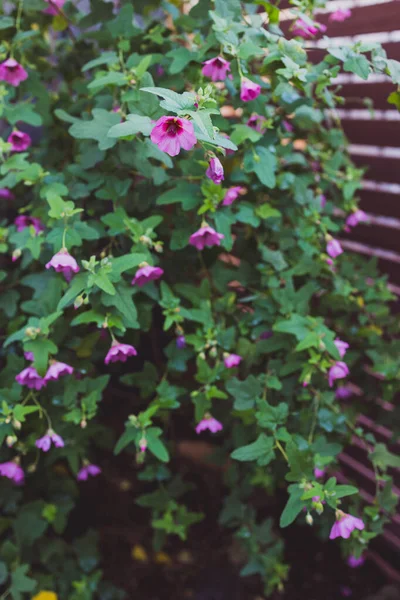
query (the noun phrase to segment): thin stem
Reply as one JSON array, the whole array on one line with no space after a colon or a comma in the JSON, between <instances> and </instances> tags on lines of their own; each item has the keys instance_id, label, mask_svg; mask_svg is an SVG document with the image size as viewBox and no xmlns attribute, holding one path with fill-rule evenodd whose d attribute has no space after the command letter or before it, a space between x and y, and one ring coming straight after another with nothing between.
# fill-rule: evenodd
<instances>
[{"instance_id":1,"label":"thin stem","mask_svg":"<svg viewBox=\"0 0 400 600\"><path fill-rule=\"evenodd\" d=\"M66 225L63 232L62 243L62 248L65 249L66 247L66 239L67 227Z\"/></svg>"},{"instance_id":2,"label":"thin stem","mask_svg":"<svg viewBox=\"0 0 400 600\"><path fill-rule=\"evenodd\" d=\"M319 397L315 395L314 401L313 414L313 418L308 439L308 444L312 444L316 426L317 420L317 416L319 405Z\"/></svg>"},{"instance_id":3,"label":"thin stem","mask_svg":"<svg viewBox=\"0 0 400 600\"><path fill-rule=\"evenodd\" d=\"M24 0L19 0L18 6L18 10L16 20L16 27L17 33L19 33L21 28L21 23L23 8Z\"/></svg>"},{"instance_id":4,"label":"thin stem","mask_svg":"<svg viewBox=\"0 0 400 600\"><path fill-rule=\"evenodd\" d=\"M286 453L284 449L279 441L280 440L275 439L275 444L277 448L278 448L285 459L287 463L288 462L289 463L288 455Z\"/></svg>"}]
</instances>

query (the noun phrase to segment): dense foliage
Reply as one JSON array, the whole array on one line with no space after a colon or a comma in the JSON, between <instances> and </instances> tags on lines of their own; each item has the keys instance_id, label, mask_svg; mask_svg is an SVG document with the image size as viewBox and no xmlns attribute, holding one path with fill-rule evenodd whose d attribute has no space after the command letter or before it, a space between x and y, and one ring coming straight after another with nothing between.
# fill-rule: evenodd
<instances>
[{"instance_id":1,"label":"dense foliage","mask_svg":"<svg viewBox=\"0 0 400 600\"><path fill-rule=\"evenodd\" d=\"M215 445L215 461L225 465L226 494L219 522L243 543L248 558L241 574L260 574L267 592L282 588L289 571L279 530L296 521L311 524L329 544L343 543L343 556L359 560L369 541L380 534L396 504L389 468L399 466L399 460L356 423L359 411L384 420L375 398L390 400L399 388L399 325L388 308L393 296L373 263L344 251L336 237L367 217L356 207L362 172L352 164L335 107L343 103L335 79L342 69L366 80L371 73L385 73L400 85L400 63L388 59L379 45L358 43L309 60L303 38L322 34L324 28L313 21L313 10L325 4L319 0L292 0L297 25L281 22L279 7L264 1L242 3L238 0L90 2L23 0L4 3L5 13L0 17L1 217L0 325L2 333L0 502L1 506L0 582L4 598L72 599L119 598L124 594L103 582L93 530L72 541L63 533L86 480L97 476L100 491L107 483L100 458L108 450L132 453L149 488L136 502L148 508L156 548L161 549L168 536L190 537L190 527L203 517L185 504L186 482L170 459L177 452L177 422ZM354 434L367 451L377 479L374 500L366 504L353 486L336 482L338 455ZM117 407L119 389L131 392L131 413L120 438L101 416L101 405L108 394ZM280 523L261 519L251 501L256 487L266 498L284 490ZM391 102L400 104L395 85Z\"/></svg>"}]
</instances>

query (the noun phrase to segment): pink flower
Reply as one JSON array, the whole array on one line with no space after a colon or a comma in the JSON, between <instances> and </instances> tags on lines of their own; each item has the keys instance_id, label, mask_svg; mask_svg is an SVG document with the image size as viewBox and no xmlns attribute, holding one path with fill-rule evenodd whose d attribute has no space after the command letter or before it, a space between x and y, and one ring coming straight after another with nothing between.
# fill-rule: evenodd
<instances>
[{"instance_id":1,"label":"pink flower","mask_svg":"<svg viewBox=\"0 0 400 600\"><path fill-rule=\"evenodd\" d=\"M146 265L139 268L131 282L132 285L136 285L140 287L144 286L147 283L159 279L163 275L164 271L162 268L150 266L151 265Z\"/></svg>"},{"instance_id":2,"label":"pink flower","mask_svg":"<svg viewBox=\"0 0 400 600\"><path fill-rule=\"evenodd\" d=\"M347 364L341 361L338 361L330 368L328 376L329 384L330 387L332 387L335 380L345 378L348 374L349 376L349 370Z\"/></svg>"},{"instance_id":3,"label":"pink flower","mask_svg":"<svg viewBox=\"0 0 400 600\"><path fill-rule=\"evenodd\" d=\"M33 389L39 390L46 386L46 382L44 378L40 377L36 370L33 366L29 366L19 373L15 378L18 383L23 386L27 386L28 388Z\"/></svg>"},{"instance_id":4,"label":"pink flower","mask_svg":"<svg viewBox=\"0 0 400 600\"><path fill-rule=\"evenodd\" d=\"M176 346L178 349L182 349L186 347L186 340L184 335L179 335L176 339Z\"/></svg>"},{"instance_id":5,"label":"pink flower","mask_svg":"<svg viewBox=\"0 0 400 600\"><path fill-rule=\"evenodd\" d=\"M347 386L340 386L335 390L335 395L337 399L347 399L353 395L352 389Z\"/></svg>"},{"instance_id":6,"label":"pink flower","mask_svg":"<svg viewBox=\"0 0 400 600\"><path fill-rule=\"evenodd\" d=\"M215 58L208 60L203 63L202 74L207 77L211 78L213 82L219 81L223 81L226 79L228 71L230 71L230 63L221 57L215 57Z\"/></svg>"},{"instance_id":7,"label":"pink flower","mask_svg":"<svg viewBox=\"0 0 400 600\"><path fill-rule=\"evenodd\" d=\"M337 515L339 515L339 519L335 522L331 530L330 534L329 539L334 539L338 537L341 537L345 539L349 538L353 530L357 529L359 530L363 530L365 526L362 520L349 514L344 513L341 511L337 511Z\"/></svg>"},{"instance_id":8,"label":"pink flower","mask_svg":"<svg viewBox=\"0 0 400 600\"><path fill-rule=\"evenodd\" d=\"M49 429L45 436L36 440L35 445L39 450L40 448L43 452L47 452L50 448L52 442L56 448L60 448L64 447L64 440L57 434L53 430Z\"/></svg>"},{"instance_id":9,"label":"pink flower","mask_svg":"<svg viewBox=\"0 0 400 600\"><path fill-rule=\"evenodd\" d=\"M156 68L156 73L158 77L162 77L165 73L165 71L164 69L161 65L157 65Z\"/></svg>"},{"instance_id":10,"label":"pink flower","mask_svg":"<svg viewBox=\"0 0 400 600\"><path fill-rule=\"evenodd\" d=\"M0 199L7 200L14 200L15 198L15 196L9 189L5 188L0 188Z\"/></svg>"},{"instance_id":11,"label":"pink flower","mask_svg":"<svg viewBox=\"0 0 400 600\"><path fill-rule=\"evenodd\" d=\"M334 343L339 353L341 359L342 358L344 357L346 353L348 348L349 348L349 344L343 341L338 338L337 337L334 341Z\"/></svg>"},{"instance_id":12,"label":"pink flower","mask_svg":"<svg viewBox=\"0 0 400 600\"><path fill-rule=\"evenodd\" d=\"M16 88L20 83L28 78L28 73L14 58L10 58L0 64L0 80L5 81Z\"/></svg>"},{"instance_id":13,"label":"pink flower","mask_svg":"<svg viewBox=\"0 0 400 600\"><path fill-rule=\"evenodd\" d=\"M343 253L343 250L338 240L331 238L328 242L326 248L327 254L333 259Z\"/></svg>"},{"instance_id":14,"label":"pink flower","mask_svg":"<svg viewBox=\"0 0 400 600\"><path fill-rule=\"evenodd\" d=\"M209 166L206 172L206 176L211 179L214 183L219 184L224 180L224 172L223 165L217 157L212 157L209 163Z\"/></svg>"},{"instance_id":15,"label":"pink flower","mask_svg":"<svg viewBox=\"0 0 400 600\"><path fill-rule=\"evenodd\" d=\"M56 253L46 265L46 269L54 268L56 272L61 272L64 276L68 282L71 278L73 273L77 273L80 269L76 261L69 253L64 247L57 253Z\"/></svg>"},{"instance_id":16,"label":"pink flower","mask_svg":"<svg viewBox=\"0 0 400 600\"><path fill-rule=\"evenodd\" d=\"M137 351L133 346L126 344L120 343L114 340L105 358L105 364L109 364L111 362L126 362L127 358L131 356L137 356Z\"/></svg>"},{"instance_id":17,"label":"pink flower","mask_svg":"<svg viewBox=\"0 0 400 600\"><path fill-rule=\"evenodd\" d=\"M243 102L248 102L253 100L259 96L261 92L261 86L252 81L248 79L243 79L241 83L241 88L240 97Z\"/></svg>"},{"instance_id":18,"label":"pink flower","mask_svg":"<svg viewBox=\"0 0 400 600\"><path fill-rule=\"evenodd\" d=\"M350 555L347 560L347 564L352 568L356 568L362 566L365 562L365 560L362 555L358 558L357 559L354 555Z\"/></svg>"},{"instance_id":19,"label":"pink flower","mask_svg":"<svg viewBox=\"0 0 400 600\"><path fill-rule=\"evenodd\" d=\"M294 24L293 35L301 37L308 39L312 38L319 33L325 33L327 29L325 25L315 22L313 24L309 25L304 21L302 19L298 19Z\"/></svg>"},{"instance_id":20,"label":"pink flower","mask_svg":"<svg viewBox=\"0 0 400 600\"><path fill-rule=\"evenodd\" d=\"M62 8L66 0L43 0L49 4L49 7L43 11L45 13L54 16L59 14L59 12L56 8Z\"/></svg>"},{"instance_id":21,"label":"pink flower","mask_svg":"<svg viewBox=\"0 0 400 600\"><path fill-rule=\"evenodd\" d=\"M163 116L155 123L150 136L152 142L158 145L159 149L171 156L175 156L179 154L181 148L189 151L198 142L194 132L193 124L189 120L170 116Z\"/></svg>"},{"instance_id":22,"label":"pink flower","mask_svg":"<svg viewBox=\"0 0 400 600\"><path fill-rule=\"evenodd\" d=\"M284 129L289 133L294 131L294 127L289 121L285 120L283 120L282 123Z\"/></svg>"},{"instance_id":23,"label":"pink flower","mask_svg":"<svg viewBox=\"0 0 400 600\"><path fill-rule=\"evenodd\" d=\"M321 209L324 209L326 205L327 199L325 195L323 194L322 194L319 196Z\"/></svg>"},{"instance_id":24,"label":"pink flower","mask_svg":"<svg viewBox=\"0 0 400 600\"><path fill-rule=\"evenodd\" d=\"M220 246L221 241L224 237L224 235L218 233L211 227L207 225L202 227L196 232L190 236L189 243L195 247L199 250L203 250L205 246L210 247L215 245Z\"/></svg>"},{"instance_id":25,"label":"pink flower","mask_svg":"<svg viewBox=\"0 0 400 600\"><path fill-rule=\"evenodd\" d=\"M73 373L74 369L70 366L62 362L54 361L50 366L47 371L45 378L44 376L45 381L58 380L59 377L69 374L69 375Z\"/></svg>"},{"instance_id":26,"label":"pink flower","mask_svg":"<svg viewBox=\"0 0 400 600\"><path fill-rule=\"evenodd\" d=\"M332 22L342 22L350 18L352 13L350 9L339 9L330 14L329 20Z\"/></svg>"},{"instance_id":27,"label":"pink flower","mask_svg":"<svg viewBox=\"0 0 400 600\"><path fill-rule=\"evenodd\" d=\"M101 472L101 468L97 466L92 464L89 464L81 468L77 475L77 480L80 481L85 481L91 476L93 477L99 475Z\"/></svg>"},{"instance_id":28,"label":"pink flower","mask_svg":"<svg viewBox=\"0 0 400 600\"><path fill-rule=\"evenodd\" d=\"M266 118L261 115L255 114L254 114L248 119L247 124L247 126L251 128L260 133L264 133L266 130L265 126L264 126L266 122Z\"/></svg>"},{"instance_id":29,"label":"pink flower","mask_svg":"<svg viewBox=\"0 0 400 600\"><path fill-rule=\"evenodd\" d=\"M24 473L22 468L14 462L10 461L8 462L0 463L0 475L5 477L13 481L17 484L22 484L24 481Z\"/></svg>"},{"instance_id":30,"label":"pink flower","mask_svg":"<svg viewBox=\"0 0 400 600\"><path fill-rule=\"evenodd\" d=\"M141 438L139 441L139 448L142 453L144 453L146 450L148 446L147 441L145 438Z\"/></svg>"},{"instance_id":31,"label":"pink flower","mask_svg":"<svg viewBox=\"0 0 400 600\"><path fill-rule=\"evenodd\" d=\"M224 358L224 364L226 368L233 368L237 366L241 363L242 359L243 358L239 355L235 354L230 354Z\"/></svg>"},{"instance_id":32,"label":"pink flower","mask_svg":"<svg viewBox=\"0 0 400 600\"><path fill-rule=\"evenodd\" d=\"M246 188L244 188L240 186L233 186L235 187L231 187L226 191L222 204L224 206L231 205L245 189Z\"/></svg>"},{"instance_id":33,"label":"pink flower","mask_svg":"<svg viewBox=\"0 0 400 600\"><path fill-rule=\"evenodd\" d=\"M347 217L345 224L345 230L350 232L350 228L356 226L360 223L369 221L369 219L367 215L364 211L360 210L358 210L353 213Z\"/></svg>"},{"instance_id":34,"label":"pink flower","mask_svg":"<svg viewBox=\"0 0 400 600\"><path fill-rule=\"evenodd\" d=\"M33 352L24 352L24 355L25 359L33 362L34 360L34 356Z\"/></svg>"},{"instance_id":35,"label":"pink flower","mask_svg":"<svg viewBox=\"0 0 400 600\"><path fill-rule=\"evenodd\" d=\"M28 134L17 130L14 130L10 135L6 141L12 145L11 150L15 152L21 152L26 150L31 145L32 141Z\"/></svg>"},{"instance_id":36,"label":"pink flower","mask_svg":"<svg viewBox=\"0 0 400 600\"><path fill-rule=\"evenodd\" d=\"M320 469L317 467L315 467L314 470L314 476L318 479L324 477L326 472L324 469Z\"/></svg>"},{"instance_id":37,"label":"pink flower","mask_svg":"<svg viewBox=\"0 0 400 600\"><path fill-rule=\"evenodd\" d=\"M223 425L217 420L211 416L205 416L199 423L196 427L195 431L198 434L208 429L210 432L215 433L222 430L223 429Z\"/></svg>"},{"instance_id":38,"label":"pink flower","mask_svg":"<svg viewBox=\"0 0 400 600\"><path fill-rule=\"evenodd\" d=\"M230 149L226 149L225 152L227 156L235 154L235 151ZM225 138L230 141L230 137L225 133L221 133L221 136Z\"/></svg>"},{"instance_id":39,"label":"pink flower","mask_svg":"<svg viewBox=\"0 0 400 600\"><path fill-rule=\"evenodd\" d=\"M28 227L32 226L36 234L37 234L44 230L44 227L39 218L23 215L17 217L14 221L18 232L23 230Z\"/></svg>"}]
</instances>

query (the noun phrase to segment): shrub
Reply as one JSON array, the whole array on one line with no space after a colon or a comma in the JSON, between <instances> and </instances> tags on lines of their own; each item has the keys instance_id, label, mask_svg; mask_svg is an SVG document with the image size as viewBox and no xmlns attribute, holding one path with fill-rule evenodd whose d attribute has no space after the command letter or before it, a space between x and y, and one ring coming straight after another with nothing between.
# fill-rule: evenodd
<instances>
[{"instance_id":1,"label":"shrub","mask_svg":"<svg viewBox=\"0 0 400 600\"><path fill-rule=\"evenodd\" d=\"M101 458L107 450L135 453L141 478L149 483L149 493L136 499L148 510L157 550L170 535L185 539L202 516L185 503L186 483L174 458L178 440L172 432L177 421L217 446L227 487L219 522L245 545L248 561L241 574L263 576L267 593L283 588L288 572L280 530L296 521L313 525L323 539L343 537L343 554L357 560L372 539L379 535L396 503L388 468L399 466L399 459L356 422L359 411L385 419L374 399L390 400L399 388L399 322L388 310L394 297L373 262L346 252L336 237L368 217L356 207L363 171L353 165L335 107L344 104L334 79L343 69L366 80L371 73L386 73L399 85L399 63L388 59L379 44L360 43L344 48L329 47L319 62L310 61L304 41L324 31L311 17L319 0L293 1L296 24L279 27L280 9L272 3L223 0L192 2L111 2L92 0L86 13L70 0L18 0L1 19L0 105L2 117L0 184L2 198L0 300L3 340L1 384L1 520L0 581L6 590L2 598L79 599L123 597L102 579L94 531L71 542L64 532L80 491L93 476L107 486ZM337 482L338 456L353 435L365 449L376 474L376 491L372 502L364 502L355 486ZM98 416L104 394L118 413L119 393L130 389L130 415L118 440L114 426ZM256 488L265 498L284 495L279 523L257 511L252 501ZM399 93L394 90L390 100L399 106Z\"/></svg>"}]
</instances>

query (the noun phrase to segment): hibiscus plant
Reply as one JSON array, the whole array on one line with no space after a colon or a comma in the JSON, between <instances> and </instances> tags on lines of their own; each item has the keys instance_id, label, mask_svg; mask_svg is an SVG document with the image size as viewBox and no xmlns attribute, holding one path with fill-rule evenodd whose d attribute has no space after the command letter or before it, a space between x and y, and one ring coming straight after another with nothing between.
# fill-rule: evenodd
<instances>
[{"instance_id":1,"label":"hibiscus plant","mask_svg":"<svg viewBox=\"0 0 400 600\"><path fill-rule=\"evenodd\" d=\"M1 211L0 321L1 325L0 492L1 514L0 579L4 598L50 600L126 597L102 577L96 530L65 535L85 486L96 485L98 496L112 478L115 461L124 453L134 476L146 482L146 492L134 500L147 511L157 551L175 536L187 541L202 517L185 495L192 483L175 459L181 440L205 441L219 467L225 491L217 527L226 528L244 547L243 575L260 575L267 595L283 588L289 572L281 530L295 522L304 526L303 537L316 533L329 544L341 544L344 558L357 567L370 541L381 533L396 505L390 470L400 462L380 439L357 420L360 412L380 424L396 419L384 409L399 389L399 323L390 310L395 297L374 262L346 251L339 237L369 217L357 206L364 171L352 163L336 108L343 105L336 79L342 69L366 80L370 74L384 74L394 82L390 102L400 106L400 63L388 58L379 44L358 42L341 48L329 44L329 22L352 18L349 10L323 13L324 0L292 0L292 21L285 20L276 1L188 0L18 0L6 2L0 19ZM354 438L375 474L374 492L361 496L356 482L343 477L338 456ZM309 50L315 37L327 36L327 52ZM128 411L120 409L121 397L128 398Z\"/></svg>"}]
</instances>

